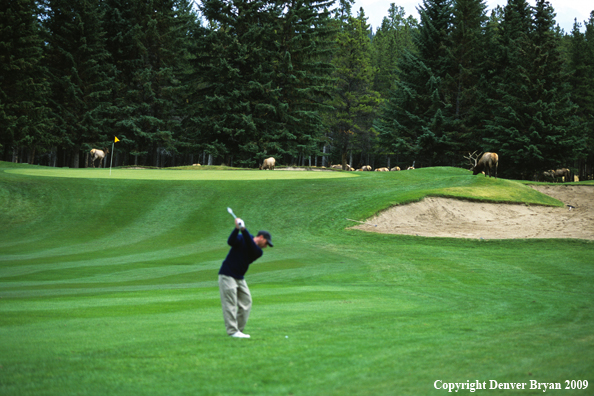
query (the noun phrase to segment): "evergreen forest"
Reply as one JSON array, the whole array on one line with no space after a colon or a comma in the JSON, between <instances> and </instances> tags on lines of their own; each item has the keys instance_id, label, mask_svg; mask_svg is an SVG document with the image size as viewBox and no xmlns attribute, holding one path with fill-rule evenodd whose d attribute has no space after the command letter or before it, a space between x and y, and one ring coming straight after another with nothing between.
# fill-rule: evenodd
<instances>
[{"instance_id":1,"label":"evergreen forest","mask_svg":"<svg viewBox=\"0 0 594 396\"><path fill-rule=\"evenodd\" d=\"M271 156L281 165L314 166L391 167L468 166L468 153L490 151L499 153L499 176L532 180L545 170L568 167L583 180L591 178L594 172L594 10L587 21L576 21L570 33L558 27L554 8L546 1L508 0L506 5L490 11L482 0L423 0L418 6L420 21L393 2L378 29L371 29L364 9L354 10L352 0L200 0L3 0L0 4L0 160L58 167L90 167L90 149L110 150L103 165L166 167L196 164L254 168Z\"/></svg>"}]
</instances>

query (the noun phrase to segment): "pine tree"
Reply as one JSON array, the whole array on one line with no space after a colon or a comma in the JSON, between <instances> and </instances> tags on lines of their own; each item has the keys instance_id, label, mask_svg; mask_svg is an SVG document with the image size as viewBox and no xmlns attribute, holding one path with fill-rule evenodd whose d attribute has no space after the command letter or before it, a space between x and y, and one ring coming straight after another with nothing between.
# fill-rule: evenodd
<instances>
[{"instance_id":1,"label":"pine tree","mask_svg":"<svg viewBox=\"0 0 594 396\"><path fill-rule=\"evenodd\" d=\"M249 167L272 155L286 159L313 154L323 126L319 113L323 108L320 104L328 89L328 65L322 56L329 48L328 14L322 10L328 3L316 0L294 1L283 3L260 0L254 2L210 0L203 2L201 11L210 24L203 29L194 64L196 78L186 128L193 129L195 138L208 154L225 158L225 162Z\"/></svg>"},{"instance_id":2,"label":"pine tree","mask_svg":"<svg viewBox=\"0 0 594 396\"><path fill-rule=\"evenodd\" d=\"M279 41L273 31L281 27L276 24L281 17L282 10L276 7L269 7L265 1L225 3L214 1L203 2L202 14L210 21L211 26L204 29L204 37L199 44L195 73L200 76L205 85L191 98L196 110L191 115L192 126L197 131L197 135L208 154L217 157L224 156L226 164L248 161L253 165L257 161L239 148L252 144L251 149L258 150L257 140L259 131L264 131L269 127L282 129L278 122L273 122L273 116L282 112L283 104L276 100L280 95L280 88L272 84L274 70L272 64L279 60L274 46Z\"/></svg>"},{"instance_id":3,"label":"pine tree","mask_svg":"<svg viewBox=\"0 0 594 396\"><path fill-rule=\"evenodd\" d=\"M571 73L570 81L572 92L572 99L578 106L577 116L579 117L579 123L582 127L581 132L586 139L583 149L583 155L579 160L577 167L581 178L591 173L594 166L594 10L590 16L589 20L584 22L585 28L585 34L580 31L581 25L576 20L570 37L569 60L569 69Z\"/></svg>"},{"instance_id":4,"label":"pine tree","mask_svg":"<svg viewBox=\"0 0 594 396\"><path fill-rule=\"evenodd\" d=\"M494 151L499 154L501 167L499 173L505 175L506 169L522 169L521 160L516 165L512 165L510 159L522 148L516 143L510 144L512 140L518 140L523 139L517 128L519 119L522 112L521 107L526 103L527 97L522 97L522 93L527 91L528 71L531 61L528 55L528 49L531 45L529 35L532 28L532 11L526 0L510 0L503 11L503 15L497 31L489 48L490 62L493 72L489 75L489 79L483 81L487 93L484 99L485 107L485 124L480 145L481 151ZM498 28L491 26L491 31Z\"/></svg>"},{"instance_id":5,"label":"pine tree","mask_svg":"<svg viewBox=\"0 0 594 396\"><path fill-rule=\"evenodd\" d=\"M338 49L333 58L333 62L336 67L335 77L337 82L335 95L329 103L335 110L328 115L327 121L333 141L333 145L339 149L343 169L346 168L348 151L357 148L361 153L370 152L375 148L375 133L371 128L376 109L380 99L379 94L372 90L375 71L371 63L371 43L369 37L370 30L363 10L361 8L357 17L350 16L346 10L342 15L346 15L336 39Z\"/></svg>"},{"instance_id":6,"label":"pine tree","mask_svg":"<svg viewBox=\"0 0 594 396\"><path fill-rule=\"evenodd\" d=\"M125 0L107 0L102 4L105 11L104 26L106 34L106 48L110 55L110 59L116 69L115 89L112 93L112 101L116 106L115 119L113 123L113 132L121 141L121 145L129 149L131 155L134 155L134 164L138 165L138 156L148 154L148 147L144 146L136 139L146 133L139 124L136 114L140 113L143 102L128 93L139 85L137 74L145 66L141 54L143 50L142 41L142 25L138 23L136 2Z\"/></svg>"},{"instance_id":7,"label":"pine tree","mask_svg":"<svg viewBox=\"0 0 594 396\"><path fill-rule=\"evenodd\" d=\"M577 106L571 98L571 89L569 83L569 77L565 70L564 59L561 50L561 38L560 33L556 27L554 9L547 0L537 0L535 8L535 15L533 37L535 61L532 65L532 75L535 76L532 96L534 103L531 108L533 138L533 143L540 143L543 160L535 170L545 169L552 162L555 167L568 167L572 165L572 160L583 146L583 136L578 136L577 129L579 122L577 116Z\"/></svg>"},{"instance_id":8,"label":"pine tree","mask_svg":"<svg viewBox=\"0 0 594 396\"><path fill-rule=\"evenodd\" d=\"M500 154L500 168L505 176L532 178L536 172L559 166L568 167L567 160L574 154L573 149L579 139L575 132L577 121L575 114L575 106L570 99L566 76L563 72L562 56L559 50L560 39L554 28L554 12L549 3L543 0L538 0L533 14L524 0L515 0L506 7L503 25L503 42L508 45L501 51L502 57L500 62L507 66L498 80L496 91L490 102L494 116L486 122L485 150L496 151Z\"/></svg>"},{"instance_id":9,"label":"pine tree","mask_svg":"<svg viewBox=\"0 0 594 396\"><path fill-rule=\"evenodd\" d=\"M7 0L1 2L0 9L0 131L0 153L5 153L2 157L17 162L34 162L36 153L50 146L53 141L50 131L52 121L47 103L49 92L49 85L47 81L47 70L44 66L42 46L43 42L38 17L39 11L34 0ZM23 148L27 148L27 158L18 158Z\"/></svg>"},{"instance_id":10,"label":"pine tree","mask_svg":"<svg viewBox=\"0 0 594 396\"><path fill-rule=\"evenodd\" d=\"M388 16L383 19L380 27L373 37L372 45L373 51L373 64L377 71L374 80L373 89L381 94L381 98L387 98L394 88L398 77L397 72L398 64L398 60L405 48L414 52L414 45L412 39L412 31L417 25L417 21L411 16L405 18L405 11L403 7L398 7L392 3L388 11Z\"/></svg>"},{"instance_id":11,"label":"pine tree","mask_svg":"<svg viewBox=\"0 0 594 396\"><path fill-rule=\"evenodd\" d=\"M113 86L113 69L108 61L109 55L105 49L101 22L102 18L98 0L87 0L74 3L66 0L48 0L48 16L44 21L48 34L46 51L52 89L51 102L52 111L56 121L53 134L60 139L60 145L71 153L71 166L78 168L81 162L79 154L83 149L85 154L92 148L98 148L109 141L111 135L107 119L110 109L110 97Z\"/></svg>"},{"instance_id":12,"label":"pine tree","mask_svg":"<svg viewBox=\"0 0 594 396\"><path fill-rule=\"evenodd\" d=\"M486 51L487 46L485 30L487 18L485 12L486 6L482 0L458 0L454 2L453 15L453 26L449 51L451 59L451 67L444 79L444 95L449 106L448 122L443 134L448 136L449 144L443 154L455 164L462 159L464 151L470 147L480 125L483 115L480 110L479 100L481 96L479 80L485 69L484 60L488 58Z\"/></svg>"},{"instance_id":13,"label":"pine tree","mask_svg":"<svg viewBox=\"0 0 594 396\"><path fill-rule=\"evenodd\" d=\"M389 99L383 107L381 115L373 125L380 133L383 145L393 152L400 153L401 159L425 166L443 163L443 155L450 145L447 134L447 115L450 105L444 95L443 79L452 66L451 56L447 53L451 43L450 38L453 11L450 0L425 0L423 6L419 8L421 19L418 29L413 36L416 52L405 50L399 62L398 81Z\"/></svg>"},{"instance_id":14,"label":"pine tree","mask_svg":"<svg viewBox=\"0 0 594 396\"><path fill-rule=\"evenodd\" d=\"M421 28L417 31L418 35L415 39L416 48L418 49L420 58L423 59L427 66L432 69L435 75L443 76L451 66L450 56L448 50L451 45L451 39L450 37L453 25L453 13L454 15L453 2L450 0L424 0L423 5L419 7L420 21Z\"/></svg>"},{"instance_id":15,"label":"pine tree","mask_svg":"<svg viewBox=\"0 0 594 396\"><path fill-rule=\"evenodd\" d=\"M276 63L274 74L275 85L281 88L279 102L289 106L279 118L284 128L268 131L271 138L268 142L260 137L260 147L288 156L300 158L302 165L305 158L318 153L324 129L322 114L330 109L321 103L330 96L332 82L330 76L334 68L328 60L334 54L334 44L332 40L336 34L330 23L330 15L326 9L331 3L326 1L314 1L292 1L287 4L287 9L282 18L282 34L279 39L281 60Z\"/></svg>"},{"instance_id":16,"label":"pine tree","mask_svg":"<svg viewBox=\"0 0 594 396\"><path fill-rule=\"evenodd\" d=\"M134 163L138 164L139 156L145 163L163 167L177 152L178 142L177 138L181 133L181 122L185 89L182 83L188 66L189 34L195 21L189 2L185 0L130 0L105 0L106 22L105 26L108 50L117 69L116 88L114 101L119 110L114 128L117 135L122 137L122 145L134 158Z\"/></svg>"},{"instance_id":17,"label":"pine tree","mask_svg":"<svg viewBox=\"0 0 594 396\"><path fill-rule=\"evenodd\" d=\"M497 6L491 13L485 27L484 40L484 49L477 51L483 57L479 67L481 72L477 85L475 104L475 109L473 118L476 122L472 133L468 135L466 151L470 152L481 148L485 145L483 140L486 129L484 124L493 118L493 110L492 106L493 100L497 97L496 84L504 73L505 68L502 61L503 57L503 52L508 49L502 45L503 40L502 31L502 23L504 15L504 11L501 6Z\"/></svg>"}]
</instances>

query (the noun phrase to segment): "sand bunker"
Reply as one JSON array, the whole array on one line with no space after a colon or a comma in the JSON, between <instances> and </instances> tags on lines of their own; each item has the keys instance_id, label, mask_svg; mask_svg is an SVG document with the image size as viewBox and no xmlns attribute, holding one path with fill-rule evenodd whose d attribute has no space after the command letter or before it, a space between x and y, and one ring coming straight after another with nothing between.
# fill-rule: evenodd
<instances>
[{"instance_id":1,"label":"sand bunker","mask_svg":"<svg viewBox=\"0 0 594 396\"><path fill-rule=\"evenodd\" d=\"M428 197L419 202L392 207L365 222L377 225L361 224L352 228L373 232L438 237L497 239L532 238L573 238L594 240L594 186L560 185L558 186L531 186L536 190L555 198L572 207L565 206L564 208L507 204L480 203L455 199Z\"/></svg>"}]
</instances>

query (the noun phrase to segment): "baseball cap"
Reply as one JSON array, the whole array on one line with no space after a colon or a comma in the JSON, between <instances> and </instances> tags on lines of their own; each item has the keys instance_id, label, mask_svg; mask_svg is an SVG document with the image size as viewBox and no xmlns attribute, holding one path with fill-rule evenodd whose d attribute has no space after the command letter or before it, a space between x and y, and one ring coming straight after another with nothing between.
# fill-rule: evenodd
<instances>
[{"instance_id":1,"label":"baseball cap","mask_svg":"<svg viewBox=\"0 0 594 396\"><path fill-rule=\"evenodd\" d=\"M273 245L271 241L271 236L269 232L264 230L262 230L258 232L257 236L262 236L266 239L267 243L268 246L273 247Z\"/></svg>"}]
</instances>

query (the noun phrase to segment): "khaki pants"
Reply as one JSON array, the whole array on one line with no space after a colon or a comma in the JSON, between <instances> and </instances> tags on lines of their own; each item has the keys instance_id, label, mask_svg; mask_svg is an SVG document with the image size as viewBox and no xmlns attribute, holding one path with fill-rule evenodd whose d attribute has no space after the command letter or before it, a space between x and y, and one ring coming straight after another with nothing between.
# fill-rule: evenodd
<instances>
[{"instance_id":1,"label":"khaki pants","mask_svg":"<svg viewBox=\"0 0 594 396\"><path fill-rule=\"evenodd\" d=\"M239 331L243 332L249 317L252 304L252 298L247 284L245 280L240 280L224 275L219 275L219 286L223 313L227 334L232 335Z\"/></svg>"}]
</instances>

